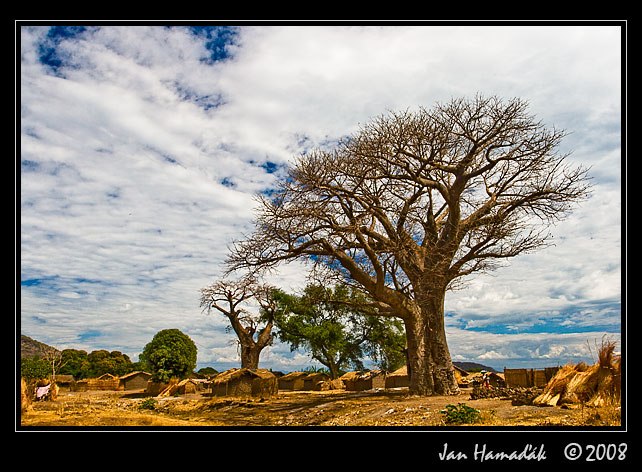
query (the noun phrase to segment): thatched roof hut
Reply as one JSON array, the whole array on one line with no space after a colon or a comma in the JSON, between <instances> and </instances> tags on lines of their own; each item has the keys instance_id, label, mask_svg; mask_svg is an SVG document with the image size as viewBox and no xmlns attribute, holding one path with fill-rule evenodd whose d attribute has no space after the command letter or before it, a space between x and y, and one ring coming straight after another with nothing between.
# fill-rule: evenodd
<instances>
[{"instance_id":1,"label":"thatched roof hut","mask_svg":"<svg viewBox=\"0 0 642 472\"><path fill-rule=\"evenodd\" d=\"M322 390L322 382L329 380L330 376L324 373L310 373L303 378L304 383L303 390Z\"/></svg>"},{"instance_id":2,"label":"thatched roof hut","mask_svg":"<svg viewBox=\"0 0 642 472\"><path fill-rule=\"evenodd\" d=\"M337 378L335 379L331 379L319 382L319 390L325 391L334 390L346 390L345 385L341 378Z\"/></svg>"},{"instance_id":3,"label":"thatched roof hut","mask_svg":"<svg viewBox=\"0 0 642 472\"><path fill-rule=\"evenodd\" d=\"M387 375L385 384L386 388L409 387L409 379L407 370L407 366L404 366L399 369Z\"/></svg>"},{"instance_id":4,"label":"thatched roof hut","mask_svg":"<svg viewBox=\"0 0 642 472\"><path fill-rule=\"evenodd\" d=\"M53 382L58 386L60 391L67 392L72 390L75 381L72 375L62 374L57 374L53 376Z\"/></svg>"},{"instance_id":5,"label":"thatched roof hut","mask_svg":"<svg viewBox=\"0 0 642 472\"><path fill-rule=\"evenodd\" d=\"M369 371L359 371L349 372L340 377L345 385L347 390L356 391L362 391L377 388L386 388L386 372L379 370L373 370Z\"/></svg>"},{"instance_id":6,"label":"thatched roof hut","mask_svg":"<svg viewBox=\"0 0 642 472\"><path fill-rule=\"evenodd\" d=\"M124 390L129 390L146 389L148 383L151 378L151 374L146 372L140 371L135 371L122 376L119 379L119 386Z\"/></svg>"},{"instance_id":7,"label":"thatched roof hut","mask_svg":"<svg viewBox=\"0 0 642 472\"><path fill-rule=\"evenodd\" d=\"M362 371L351 371L353 372L348 372L342 375L340 378L343 382L346 390L352 391L356 390L356 382L358 378Z\"/></svg>"},{"instance_id":8,"label":"thatched roof hut","mask_svg":"<svg viewBox=\"0 0 642 472\"><path fill-rule=\"evenodd\" d=\"M189 378L181 381L177 384L177 393L183 395L183 394L196 393L197 391L197 385L193 378Z\"/></svg>"},{"instance_id":9,"label":"thatched roof hut","mask_svg":"<svg viewBox=\"0 0 642 472\"><path fill-rule=\"evenodd\" d=\"M266 369L251 369L244 368L240 369L231 369L220 374L211 381L212 396L256 397L272 397L278 395L278 382L276 376Z\"/></svg>"},{"instance_id":10,"label":"thatched roof hut","mask_svg":"<svg viewBox=\"0 0 642 472\"><path fill-rule=\"evenodd\" d=\"M278 388L282 390L304 390L304 379L308 374L304 372L293 372L282 376L278 378Z\"/></svg>"}]
</instances>

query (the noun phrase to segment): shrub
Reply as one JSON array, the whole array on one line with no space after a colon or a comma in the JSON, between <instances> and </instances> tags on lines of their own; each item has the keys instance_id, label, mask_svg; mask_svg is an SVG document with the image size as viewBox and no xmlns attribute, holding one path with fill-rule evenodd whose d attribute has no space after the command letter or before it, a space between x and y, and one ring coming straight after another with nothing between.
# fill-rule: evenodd
<instances>
[{"instance_id":1,"label":"shrub","mask_svg":"<svg viewBox=\"0 0 642 472\"><path fill-rule=\"evenodd\" d=\"M481 414L480 410L470 407L463 403L459 403L457 406L450 404L446 406L445 415L445 424L466 424L481 421Z\"/></svg>"},{"instance_id":2,"label":"shrub","mask_svg":"<svg viewBox=\"0 0 642 472\"><path fill-rule=\"evenodd\" d=\"M141 401L138 405L138 409L140 409L155 410L157 403L157 401L153 398L151 397Z\"/></svg>"}]
</instances>

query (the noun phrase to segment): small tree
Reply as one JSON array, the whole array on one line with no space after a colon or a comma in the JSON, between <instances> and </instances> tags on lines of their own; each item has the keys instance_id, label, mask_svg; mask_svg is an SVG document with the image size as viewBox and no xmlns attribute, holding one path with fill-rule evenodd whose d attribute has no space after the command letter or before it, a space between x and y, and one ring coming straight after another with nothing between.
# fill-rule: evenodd
<instances>
[{"instance_id":1,"label":"small tree","mask_svg":"<svg viewBox=\"0 0 642 472\"><path fill-rule=\"evenodd\" d=\"M196 366L197 354L197 348L193 341L186 335L177 329L165 329L157 333L153 338L151 342L147 344L139 357L142 361L146 362L150 369L152 376L152 380L162 382L169 382L170 378L185 378L193 371Z\"/></svg>"},{"instance_id":2,"label":"small tree","mask_svg":"<svg viewBox=\"0 0 642 472\"><path fill-rule=\"evenodd\" d=\"M278 291L273 295L280 307L275 317L276 335L281 341L289 343L292 351L302 347L309 351L312 357L328 368L332 378L336 378L345 367L352 366L358 369L363 369L362 359L369 354L385 369L389 369L404 361L403 349L405 344L405 337L400 320L375 316L376 309L363 293L343 285L336 285L334 290L316 285L308 285L300 297Z\"/></svg>"},{"instance_id":3,"label":"small tree","mask_svg":"<svg viewBox=\"0 0 642 472\"><path fill-rule=\"evenodd\" d=\"M250 279L243 279L238 281L220 280L202 289L201 293L200 306L209 313L213 307L228 318L231 327L237 335L242 368L257 369L261 351L273 342L272 330L274 319L275 302L272 298L272 288ZM254 314L246 307L252 299L258 303L258 309Z\"/></svg>"}]
</instances>

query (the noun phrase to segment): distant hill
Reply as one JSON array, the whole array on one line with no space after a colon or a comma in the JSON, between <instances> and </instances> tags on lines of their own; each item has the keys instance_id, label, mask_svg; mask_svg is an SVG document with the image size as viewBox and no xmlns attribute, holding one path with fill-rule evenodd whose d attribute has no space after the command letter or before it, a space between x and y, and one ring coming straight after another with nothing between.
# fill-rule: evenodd
<instances>
[{"instance_id":1,"label":"distant hill","mask_svg":"<svg viewBox=\"0 0 642 472\"><path fill-rule=\"evenodd\" d=\"M462 369L466 371L473 369L481 370L485 370L489 372L497 372L494 368L477 363L473 362L453 362L453 364Z\"/></svg>"},{"instance_id":2,"label":"distant hill","mask_svg":"<svg viewBox=\"0 0 642 472\"><path fill-rule=\"evenodd\" d=\"M41 342L35 340L25 335L21 334L21 357L32 358L37 355L41 358L51 354L52 352L59 356L60 351L53 347L45 344Z\"/></svg>"}]
</instances>

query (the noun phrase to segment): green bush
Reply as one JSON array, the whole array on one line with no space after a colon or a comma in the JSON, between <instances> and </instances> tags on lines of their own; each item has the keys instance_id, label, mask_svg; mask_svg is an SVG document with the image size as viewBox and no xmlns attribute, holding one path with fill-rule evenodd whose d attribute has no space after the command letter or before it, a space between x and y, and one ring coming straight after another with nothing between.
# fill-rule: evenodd
<instances>
[{"instance_id":1,"label":"green bush","mask_svg":"<svg viewBox=\"0 0 642 472\"><path fill-rule=\"evenodd\" d=\"M481 414L480 410L470 407L463 403L459 403L457 406L450 404L446 406L445 415L445 424L467 424L481 421Z\"/></svg>"},{"instance_id":2,"label":"green bush","mask_svg":"<svg viewBox=\"0 0 642 472\"><path fill-rule=\"evenodd\" d=\"M157 401L153 398L151 397L141 401L138 405L138 409L140 409L155 410L157 403Z\"/></svg>"}]
</instances>

